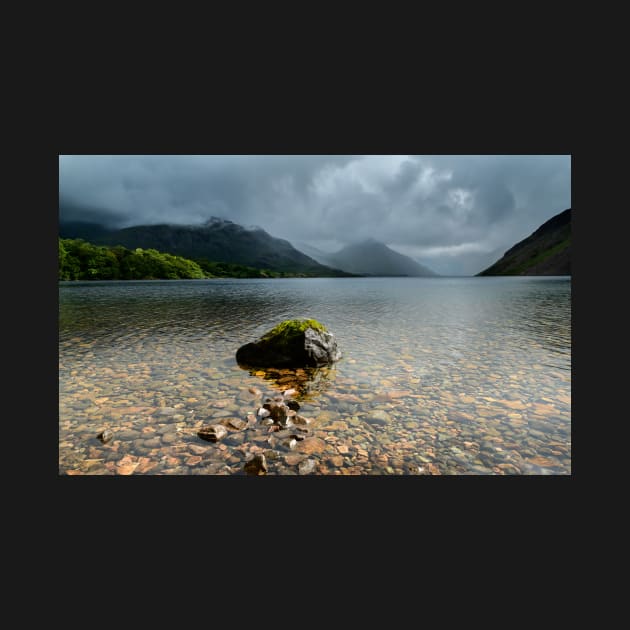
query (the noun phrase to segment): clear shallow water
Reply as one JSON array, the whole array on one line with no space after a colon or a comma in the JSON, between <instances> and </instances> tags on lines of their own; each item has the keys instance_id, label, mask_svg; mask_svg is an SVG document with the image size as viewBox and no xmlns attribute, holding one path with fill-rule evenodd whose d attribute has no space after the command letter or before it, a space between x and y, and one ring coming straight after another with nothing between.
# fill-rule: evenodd
<instances>
[{"instance_id":1,"label":"clear shallow water","mask_svg":"<svg viewBox=\"0 0 630 630\"><path fill-rule=\"evenodd\" d=\"M495 278L403 278L238 280L59 283L59 472L73 474L241 474L252 453L265 452L270 474L297 474L301 458L315 459L315 474L571 474L571 285L569 277L499 277ZM313 371L250 372L239 368L233 356L240 345L252 341L283 319L308 316L323 322L335 335L344 357L333 368ZM231 418L246 419L261 403L248 389L255 386L267 394L293 386L299 390L300 414L312 420L309 438L291 449L259 423L233 432L216 444L202 441L195 433L200 426ZM107 427L114 432L114 440L102 445L95 435Z\"/></svg>"}]
</instances>

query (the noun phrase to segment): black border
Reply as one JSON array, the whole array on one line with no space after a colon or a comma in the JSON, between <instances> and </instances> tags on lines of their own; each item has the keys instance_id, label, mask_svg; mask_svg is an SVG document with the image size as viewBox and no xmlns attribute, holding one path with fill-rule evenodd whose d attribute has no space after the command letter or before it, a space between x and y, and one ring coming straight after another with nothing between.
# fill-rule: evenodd
<instances>
[{"instance_id":1,"label":"black border","mask_svg":"<svg viewBox=\"0 0 630 630\"><path fill-rule=\"evenodd\" d=\"M471 103L455 96L432 106L425 97L404 96L393 92L342 103L329 91L316 99L284 93L279 99L269 99L266 92L257 98L241 91L235 101L218 92L200 100L184 95L169 100L166 107L157 107L149 97L139 102L123 99L115 104L84 99L90 106L57 107L58 119L48 139L40 181L47 185L35 187L39 206L35 245L46 257L39 263L37 276L45 285L32 307L43 316L36 342L41 352L41 395L34 401L42 409L38 416L51 425L52 438L38 438L43 448L44 477L51 478L58 518L66 522L90 522L117 531L123 514L125 521L180 529L182 523L193 527L208 517L212 523L226 521L223 530L236 532L256 514L254 526L261 531L294 522L324 532L333 525L341 531L367 527L385 517L389 532L401 527L409 536L419 536L413 524L432 522L452 524L494 518L506 526L516 518L537 527L538 519L559 523L571 509L573 480L579 465L574 465L572 476L544 477L320 477L298 478L198 477L59 477L57 456L58 356L56 249L58 190L58 155L80 153L105 154L366 154L572 154L567 99L520 98L517 106L510 98ZM579 203L574 214L577 244L586 230ZM578 247L573 246L574 276L584 269L579 261ZM582 282L572 282L574 298Z\"/></svg>"}]
</instances>

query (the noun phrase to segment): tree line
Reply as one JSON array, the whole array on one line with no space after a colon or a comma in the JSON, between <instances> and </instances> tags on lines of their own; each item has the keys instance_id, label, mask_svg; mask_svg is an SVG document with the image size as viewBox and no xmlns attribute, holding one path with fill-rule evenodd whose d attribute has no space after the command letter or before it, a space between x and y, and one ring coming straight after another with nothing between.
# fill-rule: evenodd
<instances>
[{"instance_id":1,"label":"tree line","mask_svg":"<svg viewBox=\"0 0 630 630\"><path fill-rule=\"evenodd\" d=\"M210 261L206 259L189 260L183 257L150 249L138 248L131 250L120 245L114 246L101 246L92 244L82 239L66 239L58 238L58 250L59 280L135 280L158 279L195 279L229 277L234 278L251 278L294 277L302 274L293 274L260 269L239 264Z\"/></svg>"}]
</instances>

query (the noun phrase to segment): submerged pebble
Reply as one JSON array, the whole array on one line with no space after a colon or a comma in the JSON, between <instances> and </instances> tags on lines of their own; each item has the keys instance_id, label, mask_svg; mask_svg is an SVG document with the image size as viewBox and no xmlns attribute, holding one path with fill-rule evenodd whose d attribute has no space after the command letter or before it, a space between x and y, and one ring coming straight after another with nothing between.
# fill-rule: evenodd
<instances>
[{"instance_id":1,"label":"submerged pebble","mask_svg":"<svg viewBox=\"0 0 630 630\"><path fill-rule=\"evenodd\" d=\"M113 431L109 430L110 429L105 429L97 435L97 438L103 443L105 443L110 442L114 435Z\"/></svg>"}]
</instances>

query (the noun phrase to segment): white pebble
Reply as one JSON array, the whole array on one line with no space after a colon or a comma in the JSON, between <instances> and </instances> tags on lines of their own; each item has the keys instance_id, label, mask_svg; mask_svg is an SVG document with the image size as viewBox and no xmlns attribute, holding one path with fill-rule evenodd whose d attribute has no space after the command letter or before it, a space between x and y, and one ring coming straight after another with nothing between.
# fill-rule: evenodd
<instances>
[{"instance_id":1,"label":"white pebble","mask_svg":"<svg viewBox=\"0 0 630 630\"><path fill-rule=\"evenodd\" d=\"M294 396L297 392L295 389L291 388L289 389L288 389L283 392L283 396L287 397L290 396Z\"/></svg>"},{"instance_id":2,"label":"white pebble","mask_svg":"<svg viewBox=\"0 0 630 630\"><path fill-rule=\"evenodd\" d=\"M260 418L264 418L270 415L270 411L262 407L258 409L257 414Z\"/></svg>"}]
</instances>

